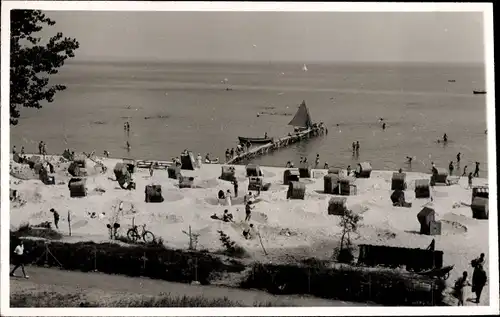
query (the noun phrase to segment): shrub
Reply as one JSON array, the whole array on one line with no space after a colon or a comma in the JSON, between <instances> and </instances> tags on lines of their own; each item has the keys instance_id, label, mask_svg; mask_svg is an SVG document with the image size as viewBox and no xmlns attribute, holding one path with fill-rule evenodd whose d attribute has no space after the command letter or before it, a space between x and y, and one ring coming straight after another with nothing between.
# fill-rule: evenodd
<instances>
[{"instance_id":1,"label":"shrub","mask_svg":"<svg viewBox=\"0 0 500 317\"><path fill-rule=\"evenodd\" d=\"M288 265L256 264L250 273L240 285L244 288L253 288L265 290L275 294L308 294L319 297L349 301L364 302L373 302L388 306L427 305L442 305L443 293L445 286L443 281L435 280L425 277L416 276L389 270L366 270L349 266L340 268L334 267L327 267L320 262L320 266L304 265Z\"/></svg>"},{"instance_id":2,"label":"shrub","mask_svg":"<svg viewBox=\"0 0 500 317\"><path fill-rule=\"evenodd\" d=\"M62 238L62 234L57 231L53 230L50 222L43 222L36 226L32 226L28 223L21 224L17 231L13 231L13 235L18 238L23 237L36 237L43 238L51 240L58 240Z\"/></svg>"},{"instance_id":3,"label":"shrub","mask_svg":"<svg viewBox=\"0 0 500 317\"><path fill-rule=\"evenodd\" d=\"M222 231L220 229L218 232L220 236L220 240L222 244L225 249L225 254L229 256L238 257L243 257L247 255L247 253L244 248L243 248L235 243L235 242L231 240L229 236Z\"/></svg>"},{"instance_id":4,"label":"shrub","mask_svg":"<svg viewBox=\"0 0 500 317\"><path fill-rule=\"evenodd\" d=\"M162 245L140 245L124 246L113 243L102 243L98 244L91 242L67 243L52 241L48 246L55 259L49 255L47 265L52 266L59 266L60 262L65 270L80 270L85 272L96 271L111 274L121 274L129 276L144 276L171 281L189 283L195 280L203 284L209 284L214 273L235 272L241 272L245 266L239 262L224 263L220 258L207 253L168 249ZM26 252L25 259L27 263L33 263L40 259L46 248L46 241L25 239L24 243ZM15 248L17 237L11 234L11 249ZM42 261L38 261L37 265L43 265Z\"/></svg>"},{"instance_id":5,"label":"shrub","mask_svg":"<svg viewBox=\"0 0 500 317\"><path fill-rule=\"evenodd\" d=\"M12 307L104 307L102 306L111 307L241 307L246 306L239 302L230 300L226 297L215 299L209 299L202 296L172 296L169 294L163 294L159 296L145 296L138 298L122 298L116 299L110 303L103 304L96 302L90 302L86 299L85 294L62 294L54 292L40 292L36 293L16 293L12 294L10 299ZM276 305L271 302L254 302L253 306L260 307L284 306L280 304Z\"/></svg>"}]
</instances>

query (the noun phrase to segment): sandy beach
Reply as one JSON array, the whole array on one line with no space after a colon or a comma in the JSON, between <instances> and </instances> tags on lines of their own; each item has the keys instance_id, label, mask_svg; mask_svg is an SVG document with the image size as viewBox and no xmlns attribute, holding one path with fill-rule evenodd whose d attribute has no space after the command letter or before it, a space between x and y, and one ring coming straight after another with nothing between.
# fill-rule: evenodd
<instances>
[{"instance_id":1,"label":"sandy beach","mask_svg":"<svg viewBox=\"0 0 500 317\"><path fill-rule=\"evenodd\" d=\"M193 177L195 188L178 188L178 180L170 179L166 170L155 170L152 178L147 169L139 169L132 175L138 189L130 191L121 189L114 179L113 166L122 159L99 158L108 168L105 174L100 173L91 160L87 160L87 198L70 198L67 184L70 177L67 171L68 162L61 162L59 156L49 156L48 160L54 163L56 185L45 185L38 179L29 179L29 166L11 162L10 188L18 191L19 199L11 204L11 230L24 223L37 224L44 221L54 221L49 209L55 208L61 216L59 228L66 241L109 241L109 234L106 225L115 221L121 224L120 234L125 235L133 220L136 225L146 224L156 237L162 237L166 247L188 249L189 237L182 231L187 231L190 225L193 233L200 234L197 248L216 252L222 249L217 230L222 230L233 240L248 251L253 261L270 262L291 261L295 259L313 257L329 259L340 238L339 216L327 215L328 202L332 195L323 194L323 180L326 170L312 170L312 179L300 179L306 186L305 200L286 200L287 186L283 185L284 168L262 167L265 182L271 183L270 189L261 193L255 204L251 221L261 236L266 255L258 238L246 240L241 233L249 225L244 221L245 215L243 197L247 192L248 182L244 166L235 166L239 187L238 197L233 198L231 208L216 198L220 189L233 192L233 184L219 179L222 166L218 164L206 164L194 171L182 170L182 176ZM393 207L390 199L392 171L373 171L369 179L356 179L357 195L347 197L347 208L363 215L358 234L353 237L356 244L362 243L426 249L434 237L436 250L444 251L444 265L456 265L448 280L450 286L466 269L471 275L470 261L488 250L488 220L473 220L470 206L471 190L467 188L467 179L463 176L457 185L434 187L431 191L432 199L415 199L414 180L423 178L429 179L431 175L420 173L407 173L406 200L413 203L411 208ZM438 236L428 236L419 234L420 225L416 215L425 205L436 210L436 220L442 221L442 234ZM151 184L162 185L164 203L146 203L144 199L144 187ZM221 216L225 208L234 215L235 223L227 223L209 218L214 213ZM488 285L485 286L481 305L488 305ZM472 181L474 186L488 184L486 179L477 178ZM72 235L70 238L67 220L68 210L71 214ZM122 210L117 210L121 202Z\"/></svg>"}]
</instances>

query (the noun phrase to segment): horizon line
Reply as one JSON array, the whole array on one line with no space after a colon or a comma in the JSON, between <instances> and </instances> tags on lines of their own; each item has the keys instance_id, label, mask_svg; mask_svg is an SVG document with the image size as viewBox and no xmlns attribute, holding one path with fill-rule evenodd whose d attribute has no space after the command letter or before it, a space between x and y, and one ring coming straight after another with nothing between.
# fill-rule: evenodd
<instances>
[{"instance_id":1,"label":"horizon line","mask_svg":"<svg viewBox=\"0 0 500 317\"><path fill-rule=\"evenodd\" d=\"M416 60L404 61L398 60L394 61L374 60L308 60L262 60L212 59L169 59L147 58L120 58L109 56L97 56L94 58L68 59L67 64L73 63L75 64L82 63L136 63L190 63L197 64L201 63L226 64L311 64L309 65L320 64L324 65L327 64L430 64L453 65L485 65L485 61L422 61Z\"/></svg>"}]
</instances>

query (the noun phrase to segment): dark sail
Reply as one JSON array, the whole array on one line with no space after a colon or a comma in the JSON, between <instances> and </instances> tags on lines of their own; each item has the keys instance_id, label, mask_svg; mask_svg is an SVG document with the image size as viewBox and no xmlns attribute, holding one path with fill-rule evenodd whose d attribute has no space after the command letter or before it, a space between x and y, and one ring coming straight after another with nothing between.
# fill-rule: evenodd
<instances>
[{"instance_id":1,"label":"dark sail","mask_svg":"<svg viewBox=\"0 0 500 317\"><path fill-rule=\"evenodd\" d=\"M295 115L288 125L290 125L296 127L308 128L312 126L312 123L309 112L305 103L305 101L303 101L299 107Z\"/></svg>"}]
</instances>

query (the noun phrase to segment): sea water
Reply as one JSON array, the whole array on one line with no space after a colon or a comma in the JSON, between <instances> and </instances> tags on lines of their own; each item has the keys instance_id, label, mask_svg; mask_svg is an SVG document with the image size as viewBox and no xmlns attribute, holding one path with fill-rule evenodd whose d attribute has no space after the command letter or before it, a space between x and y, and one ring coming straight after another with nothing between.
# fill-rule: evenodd
<instances>
[{"instance_id":1,"label":"sea water","mask_svg":"<svg viewBox=\"0 0 500 317\"><path fill-rule=\"evenodd\" d=\"M67 63L53 79L51 83L67 85L67 89L57 94L53 103L45 104L41 110L21 108L20 124L11 127L11 146L25 146L26 152L36 152L39 140L46 141L48 153L61 153L66 148L102 154L104 150L110 151L111 156L169 160L187 149L203 156L208 153L223 160L227 149L236 147L238 136L263 137L266 132L271 137L283 136L294 130L288 124L301 102L305 100L313 121L325 123L329 135L300 143L254 160L260 165L283 166L289 161L297 162L306 155L311 163L319 153L321 167L325 161L331 166L344 167L368 160L374 169L402 169L428 172L432 161L439 167L448 167L449 161L456 161L456 153L462 152L461 171L466 164L471 172L475 161L480 162L482 171L487 171L486 99L484 95L473 95L473 89L485 89L485 71L483 65L398 64L307 64L308 71L302 71L303 63L278 63L246 64L133 62L126 63L92 62ZM352 141L360 141L359 156L352 156ZM437 142L445 132L450 140L446 145ZM130 122L130 133L125 132L123 126L126 121ZM411 166L405 163L407 155L414 158ZM125 145L127 139L132 147L128 153ZM381 117L387 128L382 130Z\"/></svg>"}]
</instances>

